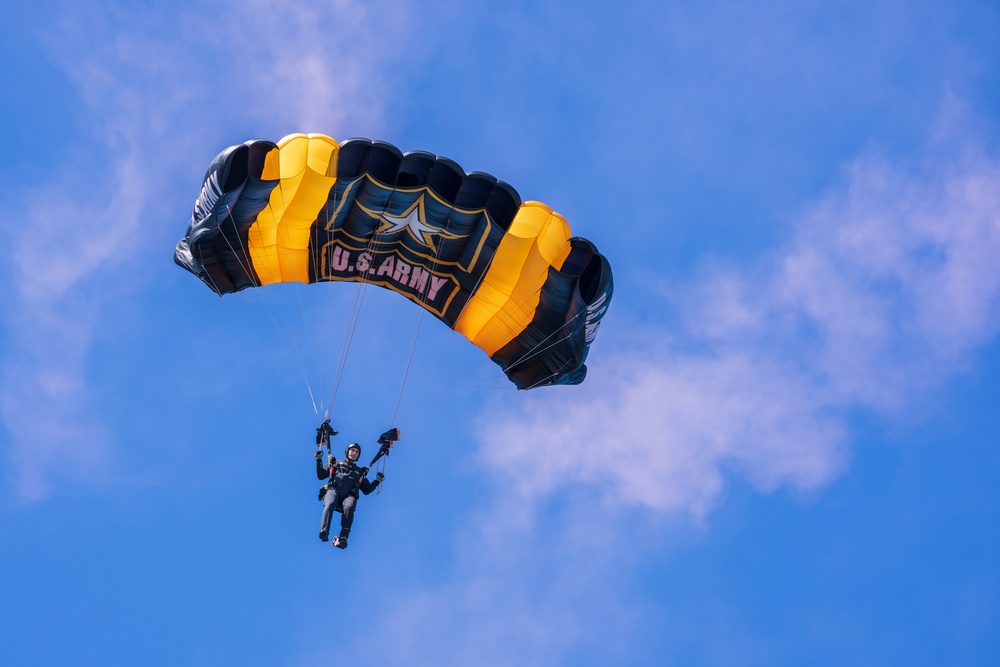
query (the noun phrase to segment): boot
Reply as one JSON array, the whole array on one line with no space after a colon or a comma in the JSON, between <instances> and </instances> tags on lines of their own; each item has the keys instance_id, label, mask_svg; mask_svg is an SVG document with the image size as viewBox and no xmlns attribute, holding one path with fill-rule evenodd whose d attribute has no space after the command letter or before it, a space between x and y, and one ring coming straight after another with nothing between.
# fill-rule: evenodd
<instances>
[{"instance_id":1,"label":"boot","mask_svg":"<svg viewBox=\"0 0 1000 667\"><path fill-rule=\"evenodd\" d=\"M348 541L347 540L349 532L350 531L342 529L339 536L333 540L332 545L338 548L342 549L346 549Z\"/></svg>"}]
</instances>

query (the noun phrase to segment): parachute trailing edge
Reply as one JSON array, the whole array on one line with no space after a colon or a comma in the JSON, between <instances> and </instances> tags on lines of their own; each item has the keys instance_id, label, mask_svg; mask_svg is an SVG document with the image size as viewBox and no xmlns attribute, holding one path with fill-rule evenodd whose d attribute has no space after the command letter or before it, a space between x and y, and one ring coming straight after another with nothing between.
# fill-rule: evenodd
<instances>
[{"instance_id":1,"label":"parachute trailing edge","mask_svg":"<svg viewBox=\"0 0 1000 667\"><path fill-rule=\"evenodd\" d=\"M613 294L611 265L589 240L573 237L566 219L541 202L523 201L513 187L484 172L465 173L454 161L418 150L404 154L389 143L355 138L342 143L322 134L292 134L277 143L255 139L223 150L209 165L185 235L175 248L175 261L221 295L268 284L290 282L359 281L378 285L409 298L485 351L519 389L558 384L579 384L586 376L585 358Z\"/></svg>"}]
</instances>

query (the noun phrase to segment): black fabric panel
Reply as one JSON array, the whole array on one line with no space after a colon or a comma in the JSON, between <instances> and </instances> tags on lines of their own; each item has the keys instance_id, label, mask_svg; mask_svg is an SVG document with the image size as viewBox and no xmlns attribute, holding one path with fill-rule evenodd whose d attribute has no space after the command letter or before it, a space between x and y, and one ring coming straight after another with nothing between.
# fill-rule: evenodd
<instances>
[{"instance_id":1,"label":"black fabric panel","mask_svg":"<svg viewBox=\"0 0 1000 667\"><path fill-rule=\"evenodd\" d=\"M271 191L277 186L278 180L264 180L254 177L247 180L238 199L234 203L229 215L224 215L219 223L219 232L214 239L218 254L234 287L239 290L259 285L259 280L253 268L248 253L248 232L262 210L268 205Z\"/></svg>"},{"instance_id":2,"label":"black fabric panel","mask_svg":"<svg viewBox=\"0 0 1000 667\"><path fill-rule=\"evenodd\" d=\"M474 209L485 208L497 183L497 179L491 175L480 172L472 172L465 176L454 198L454 204L457 208L468 209Z\"/></svg>"},{"instance_id":3,"label":"black fabric panel","mask_svg":"<svg viewBox=\"0 0 1000 667\"><path fill-rule=\"evenodd\" d=\"M403 188L409 188L418 187L427 182L429 172L435 166L436 158L433 154L421 151L415 151L404 154L395 182L396 187Z\"/></svg>"},{"instance_id":4,"label":"black fabric panel","mask_svg":"<svg viewBox=\"0 0 1000 667\"><path fill-rule=\"evenodd\" d=\"M435 194L449 204L454 204L456 196L465 178L465 173L459 165L450 159L438 157L432 169L427 176L425 183Z\"/></svg>"},{"instance_id":5,"label":"black fabric panel","mask_svg":"<svg viewBox=\"0 0 1000 667\"><path fill-rule=\"evenodd\" d=\"M588 374L584 363L613 291L613 280L609 263L587 239L573 238L571 242L572 249L561 270L550 269L548 279L541 289L539 304L533 319L523 332L498 351L492 357L520 390L555 384L580 384Z\"/></svg>"},{"instance_id":6,"label":"black fabric panel","mask_svg":"<svg viewBox=\"0 0 1000 667\"><path fill-rule=\"evenodd\" d=\"M361 138L352 138L342 143L338 155L337 178L350 181L355 179L364 173L367 165L368 157L372 144L372 140Z\"/></svg>"},{"instance_id":7,"label":"black fabric panel","mask_svg":"<svg viewBox=\"0 0 1000 667\"><path fill-rule=\"evenodd\" d=\"M582 361L582 337L575 334L583 328L584 322L577 312L571 312L571 304L577 289L577 278L550 268L548 278L541 290L539 303L532 321L519 335L493 355L493 360L501 366L519 389L526 389L541 385L551 384L558 375L575 370Z\"/></svg>"},{"instance_id":8,"label":"black fabric panel","mask_svg":"<svg viewBox=\"0 0 1000 667\"><path fill-rule=\"evenodd\" d=\"M402 153L394 146L386 142L373 142L366 167L366 172L371 178L384 184L391 185L395 183L396 177L402 158Z\"/></svg>"},{"instance_id":9,"label":"black fabric panel","mask_svg":"<svg viewBox=\"0 0 1000 667\"><path fill-rule=\"evenodd\" d=\"M175 261L196 275L220 295L256 285L258 280L246 255L246 232L258 214L267 204L270 193L278 182L260 180L265 156L276 144L263 140L255 140L225 149L213 160L208 169L185 236L175 249Z\"/></svg>"},{"instance_id":10,"label":"black fabric panel","mask_svg":"<svg viewBox=\"0 0 1000 667\"><path fill-rule=\"evenodd\" d=\"M506 182L498 180L489 200L486 206L487 212L493 221L506 231L509 227L522 203L522 199L516 190Z\"/></svg>"}]
</instances>

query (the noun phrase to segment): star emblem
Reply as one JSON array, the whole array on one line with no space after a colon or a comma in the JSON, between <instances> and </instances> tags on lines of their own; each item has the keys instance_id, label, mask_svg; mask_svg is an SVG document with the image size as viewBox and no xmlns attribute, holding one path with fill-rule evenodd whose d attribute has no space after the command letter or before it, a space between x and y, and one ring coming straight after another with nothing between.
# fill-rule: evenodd
<instances>
[{"instance_id":1,"label":"star emblem","mask_svg":"<svg viewBox=\"0 0 1000 667\"><path fill-rule=\"evenodd\" d=\"M388 228L383 229L380 233L389 234L401 231L407 229L417 238L421 239L425 245L430 245L430 241L429 236L439 231L423 223L420 218L417 207L415 206L403 217L395 216L383 215L381 219L390 224Z\"/></svg>"},{"instance_id":2,"label":"star emblem","mask_svg":"<svg viewBox=\"0 0 1000 667\"><path fill-rule=\"evenodd\" d=\"M448 238L458 238L458 235L450 234L439 228L432 227L423 222L421 215L424 200L421 196L402 216L380 215L381 220L387 224L379 230L379 234L391 234L408 230L414 238L430 248L434 248L432 237L436 235Z\"/></svg>"}]
</instances>

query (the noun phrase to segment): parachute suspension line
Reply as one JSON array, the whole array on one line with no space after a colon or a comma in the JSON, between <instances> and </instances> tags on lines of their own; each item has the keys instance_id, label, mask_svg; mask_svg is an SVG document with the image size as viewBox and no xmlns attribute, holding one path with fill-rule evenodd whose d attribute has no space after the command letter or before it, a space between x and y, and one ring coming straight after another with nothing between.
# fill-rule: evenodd
<instances>
[{"instance_id":1,"label":"parachute suspension line","mask_svg":"<svg viewBox=\"0 0 1000 667\"><path fill-rule=\"evenodd\" d=\"M355 335L369 283L359 279L355 292L354 301L350 312L348 328L345 334L345 340L342 348L335 385L332 390L327 413L331 414L335 403L353 339ZM376 232L369 241L365 251L371 251L372 246L376 243L376 239L382 235Z\"/></svg>"},{"instance_id":2,"label":"parachute suspension line","mask_svg":"<svg viewBox=\"0 0 1000 667\"><path fill-rule=\"evenodd\" d=\"M568 364L570 361L566 361L554 372L531 385L525 388L524 391L532 389L542 385L551 378L557 377ZM483 406L483 410L508 400L517 394L517 392L511 392L490 403Z\"/></svg>"},{"instance_id":3,"label":"parachute suspension line","mask_svg":"<svg viewBox=\"0 0 1000 667\"><path fill-rule=\"evenodd\" d=\"M315 396L303 363L293 330L288 325L283 326L279 323L272 310L268 301L264 296L261 289L254 289L253 293L262 305L270 320L277 330L282 331L290 338L298 365L315 412L319 414ZM228 238L221 230L221 221L220 224L220 232L230 250L236 258L244 272L253 279L254 274L249 265L249 252L244 246L239 234L236 235L240 245L240 253L236 250ZM222 220L231 219L235 230L235 221L231 217L231 208L227 207L226 214ZM258 288L262 287L258 280L254 280L253 287Z\"/></svg>"},{"instance_id":4,"label":"parachute suspension line","mask_svg":"<svg viewBox=\"0 0 1000 667\"><path fill-rule=\"evenodd\" d=\"M205 275L210 282L211 287L217 294L221 294L221 291L219 287L212 278L211 272L205 271ZM198 245L197 249L199 257L199 262L204 266L204 256L200 245Z\"/></svg>"},{"instance_id":5,"label":"parachute suspension line","mask_svg":"<svg viewBox=\"0 0 1000 667\"><path fill-rule=\"evenodd\" d=\"M424 404L424 409L421 417L413 421L408 421L407 424L408 429L420 424L427 420L431 415L430 408L436 405L450 389L457 385L453 382L452 373L452 359L454 348L454 341L456 333L452 328L450 339L451 343L449 346L449 376L448 383L439 390L437 394ZM471 372L490 359L486 357L471 368L465 371L457 377L460 378ZM416 343L416 334L413 340L410 355L412 360L413 351ZM417 311L421 322L425 311L419 308ZM399 401L397 399L397 410L398 412ZM395 422L395 413L392 421ZM400 397L403 394L401 389Z\"/></svg>"},{"instance_id":6,"label":"parachute suspension line","mask_svg":"<svg viewBox=\"0 0 1000 667\"><path fill-rule=\"evenodd\" d=\"M587 311L582 311L540 341L514 362L509 367L517 366L529 360L548 349L569 338L571 334L567 334L547 345L542 347L546 340L557 334L561 330L570 324Z\"/></svg>"},{"instance_id":7,"label":"parachute suspension line","mask_svg":"<svg viewBox=\"0 0 1000 667\"><path fill-rule=\"evenodd\" d=\"M315 329L318 325L315 311L307 314L303 290L296 287L295 291L298 307L298 321L303 328L305 335L309 337L307 341L309 349L320 350L319 340L321 340ZM310 264L315 274L309 277L311 282L316 282L320 273L319 268L319 251L313 241L314 232L310 229L310 237L308 245L310 253ZM319 367L316 372L317 391L326 386L326 368L321 359L312 358L312 364ZM318 409L316 409L317 416L329 419L329 415L320 415ZM316 340L315 345L311 340Z\"/></svg>"},{"instance_id":8,"label":"parachute suspension line","mask_svg":"<svg viewBox=\"0 0 1000 667\"><path fill-rule=\"evenodd\" d=\"M335 382L331 392L326 413L328 417L332 412L346 365L351 345L352 344L364 299L367 283L359 280L355 290L354 300L349 314L348 323L338 363Z\"/></svg>"},{"instance_id":9,"label":"parachute suspension line","mask_svg":"<svg viewBox=\"0 0 1000 667\"><path fill-rule=\"evenodd\" d=\"M453 376L453 372L451 366L451 358L449 358L449 375L447 388L454 387L467 387L472 386L461 380L492 360L488 356L484 356L481 360L463 371L457 375ZM484 379L491 379L505 376L501 375L495 375Z\"/></svg>"},{"instance_id":10,"label":"parachute suspension line","mask_svg":"<svg viewBox=\"0 0 1000 667\"><path fill-rule=\"evenodd\" d=\"M365 294L369 283L363 280L358 280L358 286L355 293L355 299L351 311L348 330L345 334L345 341L343 346L336 380L328 404L327 415L331 415L336 400L350 348L360 316ZM366 247L366 252L370 254L373 246L377 245L383 233L376 227ZM394 185L386 201L386 207L396 189ZM378 224L381 226L381 219Z\"/></svg>"},{"instance_id":11,"label":"parachute suspension line","mask_svg":"<svg viewBox=\"0 0 1000 667\"><path fill-rule=\"evenodd\" d=\"M548 380L559 375L568 363L569 362L564 362L557 371L541 379L530 386L525 388L526 391L540 386ZM517 394L517 392L511 392L490 403L484 404L483 409L489 408L508 400Z\"/></svg>"},{"instance_id":12,"label":"parachute suspension line","mask_svg":"<svg viewBox=\"0 0 1000 667\"><path fill-rule=\"evenodd\" d=\"M569 338L571 334L567 334L553 341L547 345L544 345L547 340L558 334L560 330L569 325L585 312L581 312L562 325L524 353L523 355L507 366L509 369L531 360L552 347ZM569 362L564 362L557 371L543 378L525 389L526 390L534 388L540 385L550 378L557 376ZM467 375L483 364L483 361L464 372L455 379L457 380ZM503 377L501 374L479 379L482 380L488 380L496 378ZM462 386L471 387L472 385L466 384L455 386Z\"/></svg>"},{"instance_id":13,"label":"parachute suspension line","mask_svg":"<svg viewBox=\"0 0 1000 667\"><path fill-rule=\"evenodd\" d=\"M539 380L528 387L524 390L529 390L540 386L544 383L551 378L557 377L569 363L568 359L567 361L564 361L556 371L545 377Z\"/></svg>"},{"instance_id":14,"label":"parachute suspension line","mask_svg":"<svg viewBox=\"0 0 1000 667\"><path fill-rule=\"evenodd\" d=\"M340 385L355 333L368 283L358 280L356 285L354 297L348 320L348 325L346 329L334 381L327 404L326 417L329 417L332 413L339 390ZM372 239L370 239L367 249L371 249ZM335 199L334 201L334 210L337 210Z\"/></svg>"},{"instance_id":15,"label":"parachute suspension line","mask_svg":"<svg viewBox=\"0 0 1000 667\"><path fill-rule=\"evenodd\" d=\"M425 311L421 306L416 308L414 322L414 331L411 341L410 349L394 411L391 424L395 426L398 413L414 354ZM439 264L439 258L444 242L439 242L432 258L431 268L432 274ZM418 304L425 304L430 288L430 281L428 281L419 296ZM450 214L442 227L443 232L447 233L451 220ZM438 398L444 393L443 389ZM482 281L482 275L478 280Z\"/></svg>"},{"instance_id":16,"label":"parachute suspension line","mask_svg":"<svg viewBox=\"0 0 1000 667\"><path fill-rule=\"evenodd\" d=\"M414 319L415 323L409 353L396 403L390 425L395 426L397 416L403 393L411 366L416 345L422 323L424 310L417 307Z\"/></svg>"},{"instance_id":17,"label":"parachute suspension line","mask_svg":"<svg viewBox=\"0 0 1000 667\"><path fill-rule=\"evenodd\" d=\"M326 412L327 416L331 415L337 396L358 321L360 316L361 306L363 302L366 283L360 281L355 291L354 302L350 312L347 330L345 332L345 338L343 343L334 385L332 389Z\"/></svg>"},{"instance_id":18,"label":"parachute suspension line","mask_svg":"<svg viewBox=\"0 0 1000 667\"><path fill-rule=\"evenodd\" d=\"M292 344L296 359L306 385L315 414L319 416L319 408L303 362L295 336L293 331L289 330L288 334Z\"/></svg>"},{"instance_id":19,"label":"parachute suspension line","mask_svg":"<svg viewBox=\"0 0 1000 667\"><path fill-rule=\"evenodd\" d=\"M549 349L570 338L571 334L567 334L557 339L544 347L541 346L547 339L552 337L559 330L556 330L529 350L513 363L507 367L510 368L527 362ZM565 360L555 372L539 380L525 389L528 390L540 386L547 380L559 375L569 362ZM579 316L579 314L562 326L564 327L569 324Z\"/></svg>"},{"instance_id":20,"label":"parachute suspension line","mask_svg":"<svg viewBox=\"0 0 1000 667\"><path fill-rule=\"evenodd\" d=\"M525 388L525 391L535 388L541 385L551 378L557 377L568 364L568 361L562 364L555 372L539 380L535 383ZM517 394L517 392L511 392L490 403L483 406L483 409L489 408L508 400Z\"/></svg>"},{"instance_id":21,"label":"parachute suspension line","mask_svg":"<svg viewBox=\"0 0 1000 667\"><path fill-rule=\"evenodd\" d=\"M549 338L560 330L558 329L548 336L526 352L522 357L507 367L512 367L524 361L531 356L533 352ZM487 333L491 334L497 331L504 323L498 318L494 318L486 330ZM485 363L485 359L459 375L455 380L460 379L477 369ZM475 285L472 290L472 293L476 293L489 271L485 270L480 275ZM530 308L524 308L527 304L526 300L522 299L515 302L519 306L525 311L534 310L534 305ZM549 271L549 267L544 267L534 276L538 278ZM558 340L550 346L538 351L539 353L565 339L565 338ZM494 375L484 379L488 380L506 376ZM449 367L449 382L451 382L451 371ZM560 329L570 323L568 322L561 325ZM458 386L470 386L468 385L455 385Z\"/></svg>"},{"instance_id":22,"label":"parachute suspension line","mask_svg":"<svg viewBox=\"0 0 1000 667\"><path fill-rule=\"evenodd\" d=\"M296 352L296 356L299 360L299 365L306 379L306 383L315 414L319 416L320 412L308 378L308 374L298 352L298 347L293 334L291 337L293 348ZM305 311L305 307L302 296L302 290L297 289L295 290L299 308L299 320L303 328L307 335L311 334L310 324ZM325 385L324 380L323 369L321 368L317 386L317 390ZM312 346L307 339L307 345Z\"/></svg>"},{"instance_id":23,"label":"parachute suspension line","mask_svg":"<svg viewBox=\"0 0 1000 667\"><path fill-rule=\"evenodd\" d=\"M282 367L277 361L272 354L272 350L261 341L252 327L238 310L236 316L246 329L250 336L258 345L261 351L275 369L285 378ZM206 278L208 278L213 288L217 287L211 278L211 274L206 272ZM315 399L313 398L314 409L316 409ZM203 261L203 255L198 258ZM200 249L198 254L201 255ZM312 399L311 390L310 395Z\"/></svg>"},{"instance_id":24,"label":"parachute suspension line","mask_svg":"<svg viewBox=\"0 0 1000 667\"><path fill-rule=\"evenodd\" d=\"M494 390L501 390L505 392L500 398L481 407L485 408L490 407L504 401L508 400L517 395L517 391L507 382L504 387L463 384L454 383L444 387L437 394L424 404L425 408L421 417L411 422L407 422L407 429L412 430L432 416L430 409L440 401L449 389L459 386L467 389L476 388ZM559 374L561 368L555 373L545 378L527 389L535 388L546 380ZM501 374L472 381L491 380L501 378L508 379ZM481 365L480 363L458 376L459 379Z\"/></svg>"},{"instance_id":25,"label":"parachute suspension line","mask_svg":"<svg viewBox=\"0 0 1000 667\"><path fill-rule=\"evenodd\" d=\"M473 372L484 364L491 358L487 357L461 373L457 377L453 377L453 347L449 351L449 362L448 383L431 401L428 405L432 405L439 401L444 394L450 387L459 386L471 387L471 385L464 383L458 383L457 381ZM555 332L544 339L537 345L527 352L515 363L520 363L530 356L548 338L557 333ZM486 277L488 270L484 270L479 276L471 291L473 294L477 291ZM496 319L490 326L490 332L494 331L503 323ZM435 266L437 265L440 246L435 253L433 261ZM502 375L495 375L484 379L489 380L506 376ZM427 288L421 297L421 301L426 298ZM444 230L447 231L450 219L445 223ZM548 268L541 270L538 275L547 272ZM455 331L456 330L452 329L452 341L454 341ZM539 354L552 345L538 351ZM518 305L525 305L523 301L519 301ZM565 339L561 339L552 344L554 345ZM491 389L495 389L498 387L484 387ZM399 401L397 399L397 410L398 412ZM411 360L412 358L413 350L411 347ZM410 366L408 361L407 371ZM404 385L405 383L405 375L404 377ZM414 340L414 346L416 341Z\"/></svg>"},{"instance_id":26,"label":"parachute suspension line","mask_svg":"<svg viewBox=\"0 0 1000 667\"><path fill-rule=\"evenodd\" d=\"M446 385L433 397L430 400L423 404L425 409L422 411L422 415L416 420L406 422L407 428L409 430L424 422L432 416L430 408L436 405L452 386Z\"/></svg>"},{"instance_id":27,"label":"parachute suspension line","mask_svg":"<svg viewBox=\"0 0 1000 667\"><path fill-rule=\"evenodd\" d=\"M314 275L312 277L314 282L326 282L323 270L323 255L326 247L320 243L321 237L319 231L314 231L309 244ZM326 228L322 231L335 233L336 225L336 218L330 216L331 203L336 216L337 206L337 188L335 180L334 186L331 191L333 197L326 202L323 209L326 214ZM336 375L336 369L330 369L328 364L324 363L326 356L321 351L319 355L319 387L333 386L333 380L327 381L327 372L330 372L331 377ZM329 419L331 414L333 399L333 389L323 417ZM323 350L321 334L316 333L316 342L315 349ZM302 318L308 323L307 317L303 307Z\"/></svg>"},{"instance_id":28,"label":"parachute suspension line","mask_svg":"<svg viewBox=\"0 0 1000 667\"><path fill-rule=\"evenodd\" d=\"M319 414L316 398L309 380L294 331L288 323L283 324L279 322L272 309L271 305L261 289L253 289L253 292L262 305L276 329L287 335L292 345L298 367L309 395L315 414ZM249 266L249 254L247 248L243 247L242 239L237 235L242 253L243 260L227 238L226 242L240 263L245 273L249 276L254 276ZM256 280L254 286L259 288L263 286ZM230 213L227 209L227 218Z\"/></svg>"}]
</instances>

